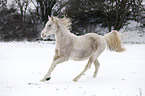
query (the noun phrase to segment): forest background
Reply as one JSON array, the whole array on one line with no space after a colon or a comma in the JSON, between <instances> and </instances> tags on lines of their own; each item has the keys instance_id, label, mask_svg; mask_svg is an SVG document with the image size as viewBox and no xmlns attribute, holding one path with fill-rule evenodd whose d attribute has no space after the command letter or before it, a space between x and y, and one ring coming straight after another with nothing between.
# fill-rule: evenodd
<instances>
[{"instance_id":1,"label":"forest background","mask_svg":"<svg viewBox=\"0 0 145 96\"><path fill-rule=\"evenodd\" d=\"M21 41L25 40L30 41L41 40L40 33L43 28L48 20L48 15L51 16L57 16L61 18L61 17L66 16L72 20L72 27L71 32L77 35L81 35L92 32L102 35L106 34L112 30L116 30L126 32L133 29L132 27L130 30L129 24L135 24L132 22L135 22L136 26L135 27L135 31L136 29L141 33L145 34L145 5L143 0L0 0L0 41Z\"/></svg>"}]
</instances>

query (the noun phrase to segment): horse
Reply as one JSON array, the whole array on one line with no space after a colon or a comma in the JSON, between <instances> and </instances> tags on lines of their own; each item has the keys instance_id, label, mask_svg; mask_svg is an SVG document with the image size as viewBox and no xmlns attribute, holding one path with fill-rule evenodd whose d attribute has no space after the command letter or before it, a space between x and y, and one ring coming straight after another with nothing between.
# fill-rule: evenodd
<instances>
[{"instance_id":1,"label":"horse","mask_svg":"<svg viewBox=\"0 0 145 96\"><path fill-rule=\"evenodd\" d=\"M71 25L71 21L70 19L65 17L61 18L55 17L51 16L53 17L48 17L49 19L46 24L44 28L41 33L41 37L44 39L48 38L49 35L55 34L56 42L55 54L53 58L53 61L47 73L41 81L43 82L46 81L50 80L52 71L53 71L57 64L70 60L70 59L73 60L79 61L88 59L88 62L84 69L78 76L73 79L73 81L77 82L86 71L91 67L92 63L93 63L95 67L95 71L93 75L93 77L96 77L99 69L100 65L97 58L105 49L107 45L109 50L110 48L110 51L122 52L126 50L125 49L121 40L121 37L119 32L115 30L102 36L95 33L89 33L85 35L80 36L76 36L76 35L70 32Z\"/></svg>"}]
</instances>

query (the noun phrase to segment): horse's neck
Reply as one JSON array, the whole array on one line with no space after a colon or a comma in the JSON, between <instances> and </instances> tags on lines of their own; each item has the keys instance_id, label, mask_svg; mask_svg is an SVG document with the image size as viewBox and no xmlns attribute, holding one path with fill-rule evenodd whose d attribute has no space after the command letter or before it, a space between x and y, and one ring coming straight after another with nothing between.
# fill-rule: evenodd
<instances>
[{"instance_id":1,"label":"horse's neck","mask_svg":"<svg viewBox=\"0 0 145 96\"><path fill-rule=\"evenodd\" d=\"M72 38L73 36L73 34L69 32L71 31L67 30L64 26L59 23L58 24L58 32L55 34L57 43L60 43Z\"/></svg>"}]
</instances>

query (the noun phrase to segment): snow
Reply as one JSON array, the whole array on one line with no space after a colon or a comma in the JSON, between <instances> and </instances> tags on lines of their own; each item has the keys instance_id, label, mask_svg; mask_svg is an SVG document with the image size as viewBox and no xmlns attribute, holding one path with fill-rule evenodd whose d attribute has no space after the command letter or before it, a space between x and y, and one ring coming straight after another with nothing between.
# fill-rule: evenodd
<instances>
[{"instance_id":1,"label":"snow","mask_svg":"<svg viewBox=\"0 0 145 96\"><path fill-rule=\"evenodd\" d=\"M54 42L0 42L0 96L145 96L145 44L125 44L127 51L122 53L112 52L106 50L101 54L99 58L100 66L99 72L97 78L93 78L94 65L83 75L78 82L73 82L72 79L80 73L86 65L87 61L73 61L71 60L58 65L54 71L53 71L51 80L47 82L39 82L41 80L48 70L53 58L55 46Z\"/></svg>"},{"instance_id":2,"label":"snow","mask_svg":"<svg viewBox=\"0 0 145 96\"><path fill-rule=\"evenodd\" d=\"M131 24L127 24L129 25L123 27L119 32L122 32L123 34L123 42L128 43L137 43L142 44L140 43L145 44L145 28L141 28L140 25L142 24L135 22L137 21L131 21L127 22Z\"/></svg>"}]
</instances>

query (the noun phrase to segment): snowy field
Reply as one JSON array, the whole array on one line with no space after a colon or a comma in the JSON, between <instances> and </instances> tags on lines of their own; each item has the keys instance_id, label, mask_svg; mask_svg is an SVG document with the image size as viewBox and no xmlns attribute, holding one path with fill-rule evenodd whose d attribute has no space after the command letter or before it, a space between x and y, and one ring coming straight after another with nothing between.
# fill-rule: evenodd
<instances>
[{"instance_id":1,"label":"snowy field","mask_svg":"<svg viewBox=\"0 0 145 96\"><path fill-rule=\"evenodd\" d=\"M97 78L93 78L94 65L92 65L91 69L86 72L78 82L73 82L72 79L80 73L86 65L87 61L73 61L71 60L58 65L54 71L53 71L51 80L48 82L39 82L41 80L48 70L53 58L54 52L55 44L46 42L16 42L8 43L0 42L0 96L145 96L145 44L125 44L127 51L121 53L111 52L107 50L104 51L99 58L100 65L100 69Z\"/></svg>"}]
</instances>

